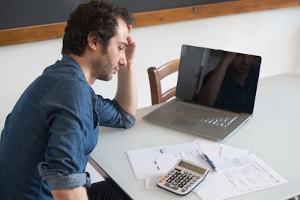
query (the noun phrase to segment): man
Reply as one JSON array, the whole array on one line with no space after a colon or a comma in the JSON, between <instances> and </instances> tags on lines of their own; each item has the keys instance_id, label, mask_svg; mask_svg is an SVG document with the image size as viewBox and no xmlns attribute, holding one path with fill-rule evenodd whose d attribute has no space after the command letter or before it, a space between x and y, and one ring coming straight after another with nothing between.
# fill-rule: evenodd
<instances>
[{"instance_id":1,"label":"man","mask_svg":"<svg viewBox=\"0 0 300 200\"><path fill-rule=\"evenodd\" d=\"M96 197L100 199L117 199L115 194L110 195L110 189L100 188L102 184L92 186L90 191L90 183L89 174L84 172L90 153L94 148L97 142L99 125L112 127L129 128L134 125L136 112L136 90L133 63L135 44L130 35L133 19L127 10L111 3L93 1L88 3L79 5L77 9L71 14L66 27L63 42L62 53L63 57L53 65L45 69L42 75L35 80L24 92L5 121L5 125L1 135L0 146L0 199L64 199L81 200ZM118 71L118 86L114 101L95 94L91 86L96 79L107 81ZM93 194L93 190L104 192L99 194ZM94 188L99 186L99 190Z\"/></svg>"}]
</instances>

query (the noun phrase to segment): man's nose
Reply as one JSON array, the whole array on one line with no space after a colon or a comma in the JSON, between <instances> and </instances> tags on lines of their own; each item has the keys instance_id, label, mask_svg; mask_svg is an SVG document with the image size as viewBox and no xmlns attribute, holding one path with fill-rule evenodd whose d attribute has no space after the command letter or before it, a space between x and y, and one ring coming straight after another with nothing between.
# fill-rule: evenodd
<instances>
[{"instance_id":1,"label":"man's nose","mask_svg":"<svg viewBox=\"0 0 300 200\"><path fill-rule=\"evenodd\" d=\"M119 61L119 65L124 66L128 65L127 64L127 62L125 52L123 53L122 54Z\"/></svg>"}]
</instances>

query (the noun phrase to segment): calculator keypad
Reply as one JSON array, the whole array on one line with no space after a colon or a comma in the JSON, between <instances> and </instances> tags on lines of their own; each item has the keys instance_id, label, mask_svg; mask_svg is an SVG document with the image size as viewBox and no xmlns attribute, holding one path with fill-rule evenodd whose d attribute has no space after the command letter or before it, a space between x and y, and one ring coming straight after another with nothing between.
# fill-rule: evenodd
<instances>
[{"instance_id":1,"label":"calculator keypad","mask_svg":"<svg viewBox=\"0 0 300 200\"><path fill-rule=\"evenodd\" d=\"M163 183L164 181L164 185L174 190L179 190L183 193L184 193L191 187L197 184L200 178L200 176L196 174L190 172L184 171L179 170L175 168L176 169L171 170L168 174L160 179L159 182Z\"/></svg>"}]
</instances>

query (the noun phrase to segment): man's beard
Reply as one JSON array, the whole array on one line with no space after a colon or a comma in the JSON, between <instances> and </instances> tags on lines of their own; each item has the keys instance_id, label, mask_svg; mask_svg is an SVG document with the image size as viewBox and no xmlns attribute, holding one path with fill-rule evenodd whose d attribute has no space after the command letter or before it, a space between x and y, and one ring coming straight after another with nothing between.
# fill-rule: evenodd
<instances>
[{"instance_id":1,"label":"man's beard","mask_svg":"<svg viewBox=\"0 0 300 200\"><path fill-rule=\"evenodd\" d=\"M108 81L112 79L113 73L112 74L113 68L114 68L112 63L107 53L103 54L98 58L94 60L92 64L93 68L93 76L97 78L95 79L106 81Z\"/></svg>"}]
</instances>

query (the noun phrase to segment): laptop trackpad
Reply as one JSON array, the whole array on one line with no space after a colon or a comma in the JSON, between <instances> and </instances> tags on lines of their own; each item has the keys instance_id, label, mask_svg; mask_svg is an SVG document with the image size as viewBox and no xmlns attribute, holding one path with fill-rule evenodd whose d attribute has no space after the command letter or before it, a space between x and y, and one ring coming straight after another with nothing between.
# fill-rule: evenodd
<instances>
[{"instance_id":1,"label":"laptop trackpad","mask_svg":"<svg viewBox=\"0 0 300 200\"><path fill-rule=\"evenodd\" d=\"M194 126L198 124L181 118L176 118L170 122L169 125L171 127L177 129L186 130L190 129Z\"/></svg>"}]
</instances>

